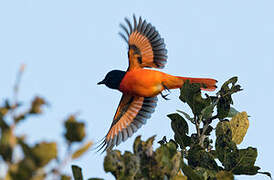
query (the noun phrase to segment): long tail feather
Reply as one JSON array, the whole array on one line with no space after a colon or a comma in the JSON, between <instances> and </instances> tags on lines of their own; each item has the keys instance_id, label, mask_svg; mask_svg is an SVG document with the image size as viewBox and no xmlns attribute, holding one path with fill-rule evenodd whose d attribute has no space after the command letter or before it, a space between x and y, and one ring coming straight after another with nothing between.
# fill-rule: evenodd
<instances>
[{"instance_id":1,"label":"long tail feather","mask_svg":"<svg viewBox=\"0 0 274 180\"><path fill-rule=\"evenodd\" d=\"M218 87L216 86L217 80L209 78L196 78L182 77L178 77L181 79L185 82L188 80L191 83L198 83L202 85L201 88L202 90L209 91L213 91Z\"/></svg>"}]
</instances>

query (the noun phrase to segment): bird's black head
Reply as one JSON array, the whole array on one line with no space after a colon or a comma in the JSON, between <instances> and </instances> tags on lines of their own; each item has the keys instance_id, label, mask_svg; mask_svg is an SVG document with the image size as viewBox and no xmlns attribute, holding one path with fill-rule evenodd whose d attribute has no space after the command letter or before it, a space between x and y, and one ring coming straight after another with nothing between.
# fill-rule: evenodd
<instances>
[{"instance_id":1,"label":"bird's black head","mask_svg":"<svg viewBox=\"0 0 274 180\"><path fill-rule=\"evenodd\" d=\"M113 70L109 72L108 72L104 79L105 80L103 80L96 84L99 84L97 85L104 84L108 87L114 89L119 89L120 83L122 80L126 72L124 71L117 70Z\"/></svg>"}]
</instances>

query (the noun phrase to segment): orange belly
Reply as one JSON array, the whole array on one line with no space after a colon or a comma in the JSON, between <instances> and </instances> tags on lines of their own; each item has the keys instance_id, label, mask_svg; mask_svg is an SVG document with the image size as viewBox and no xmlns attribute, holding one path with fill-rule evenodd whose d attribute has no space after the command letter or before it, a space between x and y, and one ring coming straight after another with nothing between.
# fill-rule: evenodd
<instances>
[{"instance_id":1,"label":"orange belly","mask_svg":"<svg viewBox=\"0 0 274 180\"><path fill-rule=\"evenodd\" d=\"M119 90L122 92L126 94L130 94L136 96L149 97L153 97L159 94L164 88L162 84L162 80L163 74L162 72L146 69L138 69L127 72L120 84L120 86Z\"/></svg>"},{"instance_id":2,"label":"orange belly","mask_svg":"<svg viewBox=\"0 0 274 180\"><path fill-rule=\"evenodd\" d=\"M169 89L180 88L183 82L180 78L158 71L147 69L135 69L137 70L132 70L126 73L126 74L120 84L119 90L124 93L126 94L130 94L135 96L148 97L153 97L157 95L162 91L165 90L164 85Z\"/></svg>"}]
</instances>

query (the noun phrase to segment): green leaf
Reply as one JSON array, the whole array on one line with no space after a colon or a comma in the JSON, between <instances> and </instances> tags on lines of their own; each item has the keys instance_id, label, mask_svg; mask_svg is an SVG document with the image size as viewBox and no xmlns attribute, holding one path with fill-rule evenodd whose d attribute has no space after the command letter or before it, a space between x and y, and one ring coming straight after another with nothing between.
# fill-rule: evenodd
<instances>
[{"instance_id":1,"label":"green leaf","mask_svg":"<svg viewBox=\"0 0 274 180\"><path fill-rule=\"evenodd\" d=\"M140 159L136 156L130 152L129 151L125 151L124 155L122 157L125 167L125 172L124 176L128 178L124 178L126 179L130 179L130 178L135 176L139 170L140 166Z\"/></svg>"},{"instance_id":2,"label":"green leaf","mask_svg":"<svg viewBox=\"0 0 274 180\"><path fill-rule=\"evenodd\" d=\"M17 123L25 119L26 118L26 114L25 113L21 113L23 114L20 114L14 117L14 122Z\"/></svg>"},{"instance_id":3,"label":"green leaf","mask_svg":"<svg viewBox=\"0 0 274 180\"><path fill-rule=\"evenodd\" d=\"M230 137L228 138L232 138L232 136L231 127L229 121L221 121L217 124L216 129L216 136L218 137L224 135L226 135Z\"/></svg>"},{"instance_id":4,"label":"green leaf","mask_svg":"<svg viewBox=\"0 0 274 180\"><path fill-rule=\"evenodd\" d=\"M147 156L152 156L153 151L153 147L152 146L155 139L155 136L150 137L146 142L145 140L145 142L141 140L141 136L140 136L136 137L136 138L134 142L133 148L134 152L134 154L140 154L138 153L142 154L146 153Z\"/></svg>"},{"instance_id":5,"label":"green leaf","mask_svg":"<svg viewBox=\"0 0 274 180\"><path fill-rule=\"evenodd\" d=\"M72 167L72 169L74 180L83 180L82 169L79 167L75 165L70 166Z\"/></svg>"},{"instance_id":6,"label":"green leaf","mask_svg":"<svg viewBox=\"0 0 274 180\"><path fill-rule=\"evenodd\" d=\"M229 169L231 169L234 174L238 175L243 174L250 175L254 175L258 173L258 171L260 168L256 166L254 166L257 156L257 149L255 148L249 147L246 149L241 149L236 152L236 158L232 159L234 160L229 167Z\"/></svg>"},{"instance_id":7,"label":"green leaf","mask_svg":"<svg viewBox=\"0 0 274 180\"><path fill-rule=\"evenodd\" d=\"M188 125L185 119L177 113L172 113L174 114L168 114L167 116L171 119L172 123L171 125L174 132L179 132L177 133L181 135L184 134L188 134L189 129L188 126Z\"/></svg>"},{"instance_id":8,"label":"green leaf","mask_svg":"<svg viewBox=\"0 0 274 180\"><path fill-rule=\"evenodd\" d=\"M14 179L19 180L31 179L33 177L34 173L37 169L38 168L35 164L33 160L34 159L28 158L30 157L26 157L20 161L19 162L15 164L11 164L10 168L9 168L7 176L12 180Z\"/></svg>"},{"instance_id":9,"label":"green leaf","mask_svg":"<svg viewBox=\"0 0 274 180\"><path fill-rule=\"evenodd\" d=\"M212 116L213 111L218 102L218 100L217 100L213 102L209 105L204 108L201 112L201 114L204 120L210 119Z\"/></svg>"},{"instance_id":10,"label":"green leaf","mask_svg":"<svg viewBox=\"0 0 274 180\"><path fill-rule=\"evenodd\" d=\"M237 81L238 81L238 77L234 76L236 77L233 77L228 80L222 85L221 89L218 93L222 95L227 94L227 93L232 94L242 90L240 86L241 85L236 85ZM228 86L231 85L231 87Z\"/></svg>"},{"instance_id":11,"label":"green leaf","mask_svg":"<svg viewBox=\"0 0 274 180\"><path fill-rule=\"evenodd\" d=\"M216 135L217 137L215 147L216 145L216 153L219 160L220 160L224 167L226 171L232 171L234 174L239 175L243 174L250 175L254 175L258 173L259 167L255 166L254 166L257 156L257 149L255 148L249 147L246 149L237 149L235 142L232 141L232 133L231 129L230 122L219 122L216 129Z\"/></svg>"},{"instance_id":12,"label":"green leaf","mask_svg":"<svg viewBox=\"0 0 274 180\"><path fill-rule=\"evenodd\" d=\"M181 89L180 100L181 100L189 105L192 110L193 114L197 116L201 114L201 112L204 108L210 104L210 98L205 98L207 99L202 98L201 94L200 85L195 83L190 84L189 81L186 81L183 85Z\"/></svg>"},{"instance_id":13,"label":"green leaf","mask_svg":"<svg viewBox=\"0 0 274 180\"><path fill-rule=\"evenodd\" d=\"M192 168L184 163L183 159L181 159L181 168L183 172L187 177L188 180L204 180L196 173L195 172Z\"/></svg>"},{"instance_id":14,"label":"green leaf","mask_svg":"<svg viewBox=\"0 0 274 180\"><path fill-rule=\"evenodd\" d=\"M258 172L258 174L263 174L269 176L272 180L271 173L267 172Z\"/></svg>"},{"instance_id":15,"label":"green leaf","mask_svg":"<svg viewBox=\"0 0 274 180\"><path fill-rule=\"evenodd\" d=\"M228 115L230 108L230 103L231 105L233 101L232 100L231 96L229 95L228 95L224 97L220 97L219 101L217 105L217 114L218 118L223 119L228 116Z\"/></svg>"},{"instance_id":16,"label":"green leaf","mask_svg":"<svg viewBox=\"0 0 274 180\"><path fill-rule=\"evenodd\" d=\"M30 114L41 114L42 112L42 108L41 110L42 105L45 105L46 103L46 101L42 98L37 96L37 98L36 96L32 102L31 109L29 111Z\"/></svg>"},{"instance_id":17,"label":"green leaf","mask_svg":"<svg viewBox=\"0 0 274 180\"><path fill-rule=\"evenodd\" d=\"M190 145L191 140L189 136L187 136L189 130L188 125L185 119L177 113L173 113L173 114L166 115L171 119L171 125L172 129L174 132L174 138L176 142L180 145L181 149L183 149L188 146Z\"/></svg>"},{"instance_id":18,"label":"green leaf","mask_svg":"<svg viewBox=\"0 0 274 180\"><path fill-rule=\"evenodd\" d=\"M48 142L43 142L38 144L37 144L31 149L32 153L32 155L36 164L38 167L42 167L48 164L49 162L57 157L57 146L55 142L47 143Z\"/></svg>"},{"instance_id":19,"label":"green leaf","mask_svg":"<svg viewBox=\"0 0 274 180\"><path fill-rule=\"evenodd\" d=\"M240 86L241 85L236 85L237 79L237 77L234 77L230 79L223 84L220 91L216 94L220 96L219 101L217 105L217 112L218 118L223 119L228 116L230 109L230 104L234 104L233 103L231 96L233 94L237 92L242 90Z\"/></svg>"},{"instance_id":20,"label":"green leaf","mask_svg":"<svg viewBox=\"0 0 274 180\"><path fill-rule=\"evenodd\" d=\"M167 175L170 177L176 176L178 171L179 171L181 158L181 153L179 152L177 152L177 147L175 143L171 141L161 146L156 150L155 155L156 153L155 158L159 167L160 168L162 173Z\"/></svg>"},{"instance_id":21,"label":"green leaf","mask_svg":"<svg viewBox=\"0 0 274 180\"><path fill-rule=\"evenodd\" d=\"M234 108L230 106L230 109L228 114L227 117L232 117L239 113L239 111L238 111Z\"/></svg>"},{"instance_id":22,"label":"green leaf","mask_svg":"<svg viewBox=\"0 0 274 180\"><path fill-rule=\"evenodd\" d=\"M185 118L192 122L194 125L195 123L194 118L191 118L186 112L179 110L176 111L179 112L183 114Z\"/></svg>"},{"instance_id":23,"label":"green leaf","mask_svg":"<svg viewBox=\"0 0 274 180\"><path fill-rule=\"evenodd\" d=\"M87 152L92 145L93 144L90 140L89 142L85 144L85 145L81 147L73 153L71 157L73 158L71 159L76 159L80 157L86 152Z\"/></svg>"},{"instance_id":24,"label":"green leaf","mask_svg":"<svg viewBox=\"0 0 274 180\"><path fill-rule=\"evenodd\" d=\"M138 153L138 152L142 151L142 145L141 136L137 136L135 139L133 146L133 150L134 154Z\"/></svg>"},{"instance_id":25,"label":"green leaf","mask_svg":"<svg viewBox=\"0 0 274 180\"><path fill-rule=\"evenodd\" d=\"M116 150L112 151L108 151L107 154L104 159L104 168L105 172L111 172L116 178L119 174L124 173L124 171L125 167L123 161L122 163L121 152L119 151Z\"/></svg>"},{"instance_id":26,"label":"green leaf","mask_svg":"<svg viewBox=\"0 0 274 180\"><path fill-rule=\"evenodd\" d=\"M116 178L117 179L131 179L136 175L139 170L140 166L140 162L139 157L127 151L122 155L120 151L114 150L116 151L109 151L108 150L107 155L104 160L104 170L107 172L111 172Z\"/></svg>"},{"instance_id":27,"label":"green leaf","mask_svg":"<svg viewBox=\"0 0 274 180\"><path fill-rule=\"evenodd\" d=\"M215 106L216 105L211 104L210 105L204 108L201 112L203 119L208 119L212 117L213 110Z\"/></svg>"},{"instance_id":28,"label":"green leaf","mask_svg":"<svg viewBox=\"0 0 274 180\"><path fill-rule=\"evenodd\" d=\"M86 134L85 131L85 124L82 122L77 122L77 121L74 115L71 115L65 122L65 129L66 127L65 137L68 141L72 143L73 142L81 142L84 138Z\"/></svg>"},{"instance_id":29,"label":"green leaf","mask_svg":"<svg viewBox=\"0 0 274 180\"><path fill-rule=\"evenodd\" d=\"M219 169L217 164L215 160L214 161L214 156L208 152L205 151L201 146L197 145L194 145L196 146L190 148L188 152L187 158L188 160L188 165L194 168L198 167L202 167L210 170L214 170L218 171Z\"/></svg>"},{"instance_id":30,"label":"green leaf","mask_svg":"<svg viewBox=\"0 0 274 180\"><path fill-rule=\"evenodd\" d=\"M236 144L232 141L232 133L230 127L230 123L226 121L222 122L220 122L217 124L216 131L216 136L217 138L215 143L216 153L216 154L218 158L222 163L225 166L230 163L230 159L228 157L231 152L237 150Z\"/></svg>"}]
</instances>

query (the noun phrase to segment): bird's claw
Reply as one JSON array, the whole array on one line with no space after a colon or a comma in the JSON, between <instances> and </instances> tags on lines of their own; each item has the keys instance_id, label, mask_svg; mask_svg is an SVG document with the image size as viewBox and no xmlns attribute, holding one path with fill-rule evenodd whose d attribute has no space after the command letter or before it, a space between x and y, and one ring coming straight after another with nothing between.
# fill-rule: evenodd
<instances>
[{"instance_id":1,"label":"bird's claw","mask_svg":"<svg viewBox=\"0 0 274 180\"><path fill-rule=\"evenodd\" d=\"M170 91L168 87L164 84L162 82L162 84L164 88L164 90L167 90L170 94Z\"/></svg>"},{"instance_id":2,"label":"bird's claw","mask_svg":"<svg viewBox=\"0 0 274 180\"><path fill-rule=\"evenodd\" d=\"M171 100L168 98L167 97L169 94L164 95L161 91L161 94L162 98L166 100Z\"/></svg>"},{"instance_id":3,"label":"bird's claw","mask_svg":"<svg viewBox=\"0 0 274 180\"><path fill-rule=\"evenodd\" d=\"M164 90L168 91L168 94L164 95L161 91L161 96L166 100L170 100L170 99L166 97L170 94L170 91L167 86L166 86L163 84L162 84L164 88Z\"/></svg>"}]
</instances>

